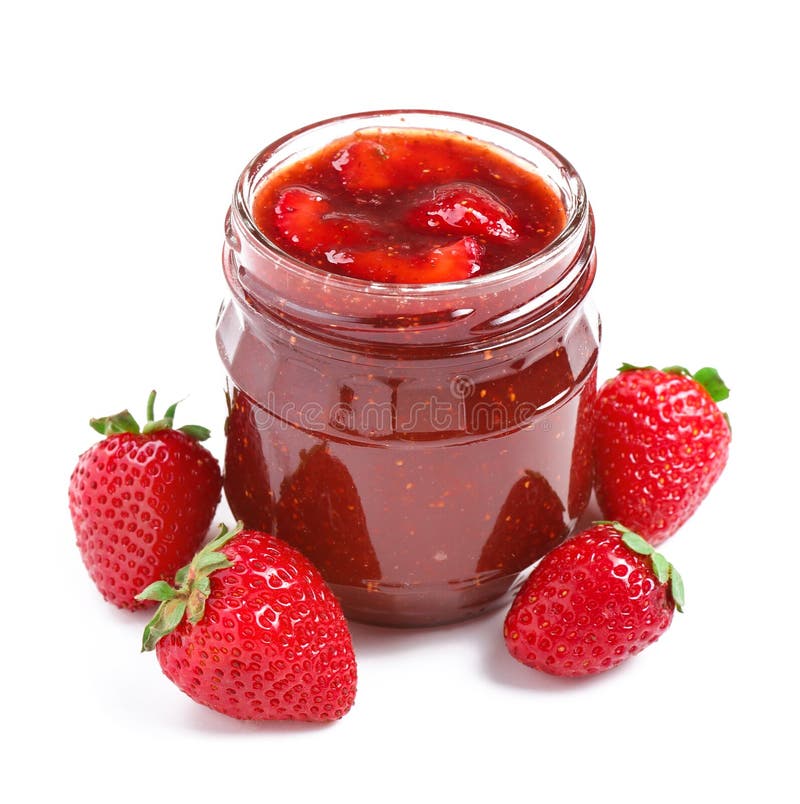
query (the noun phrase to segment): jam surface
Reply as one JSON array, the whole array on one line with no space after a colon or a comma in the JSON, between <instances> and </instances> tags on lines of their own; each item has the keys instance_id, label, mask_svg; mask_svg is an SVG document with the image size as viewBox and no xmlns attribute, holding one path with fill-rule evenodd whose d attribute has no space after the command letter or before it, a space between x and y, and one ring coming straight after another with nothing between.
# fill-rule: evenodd
<instances>
[{"instance_id":1,"label":"jam surface","mask_svg":"<svg viewBox=\"0 0 800 804\"><path fill-rule=\"evenodd\" d=\"M558 195L543 178L500 150L466 136L425 130L364 129L273 172L257 191L252 210L255 225L284 251L304 262L337 274L378 282L414 284L462 280L513 265L544 249L565 226L565 211Z\"/></svg>"}]
</instances>

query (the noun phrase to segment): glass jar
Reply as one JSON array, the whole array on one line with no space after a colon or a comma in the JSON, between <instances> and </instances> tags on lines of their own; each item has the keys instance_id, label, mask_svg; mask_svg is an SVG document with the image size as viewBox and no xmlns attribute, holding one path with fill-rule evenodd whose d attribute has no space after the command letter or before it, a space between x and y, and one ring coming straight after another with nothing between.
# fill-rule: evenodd
<instances>
[{"instance_id":1,"label":"glass jar","mask_svg":"<svg viewBox=\"0 0 800 804\"><path fill-rule=\"evenodd\" d=\"M600 323L586 303L595 272L594 225L583 184L572 166L549 146L523 132L484 119L442 112L392 111L343 116L298 130L262 150L241 173L227 218L223 265L232 296L221 308L217 330L218 348L233 385L227 429L225 489L233 514L248 526L270 531L300 549L319 567L351 619L386 625L418 626L457 621L506 603L533 563L568 535L588 502L592 480L591 442ZM489 143L525 168L537 171L560 195L568 218L564 230L549 246L524 262L464 281L422 285L372 283L324 272L287 255L255 227L251 213L255 191L272 170L314 153L329 142L365 127L427 129L455 132Z\"/></svg>"}]
</instances>

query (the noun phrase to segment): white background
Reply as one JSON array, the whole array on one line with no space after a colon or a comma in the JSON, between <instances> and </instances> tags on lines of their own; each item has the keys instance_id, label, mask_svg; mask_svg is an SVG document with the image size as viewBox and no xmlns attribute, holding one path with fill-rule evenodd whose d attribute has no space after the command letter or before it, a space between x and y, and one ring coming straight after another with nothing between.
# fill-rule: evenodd
<instances>
[{"instance_id":1,"label":"white background","mask_svg":"<svg viewBox=\"0 0 800 804\"><path fill-rule=\"evenodd\" d=\"M372 2L179 4L178 3L15 3L0 22L2 275L3 429L2 728L12 745L3 752L5 800L141 801L145 800L310 801L323 792L333 801L609 801L726 800L796 801L797 696L797 359L795 294L798 272L797 45L787 3ZM595 296L604 318L603 377L621 361L717 366L729 384L734 440L728 468L700 512L663 548L687 581L687 610L657 644L616 671L582 682L552 679L512 662L501 641L502 612L459 627L405 632L353 626L360 680L356 707L334 725L241 724L193 704L162 676L154 656L138 654L143 616L120 612L101 601L80 563L66 507L67 480L78 454L94 440L86 419L128 406L140 414L150 387L158 387L163 403L188 395L179 416L212 426L211 450L222 457L223 380L213 338L214 318L225 291L219 263L223 218L235 178L255 151L292 128L338 113L390 107L442 108L492 117L537 134L567 155L583 175L596 213L600 264Z\"/></svg>"}]
</instances>

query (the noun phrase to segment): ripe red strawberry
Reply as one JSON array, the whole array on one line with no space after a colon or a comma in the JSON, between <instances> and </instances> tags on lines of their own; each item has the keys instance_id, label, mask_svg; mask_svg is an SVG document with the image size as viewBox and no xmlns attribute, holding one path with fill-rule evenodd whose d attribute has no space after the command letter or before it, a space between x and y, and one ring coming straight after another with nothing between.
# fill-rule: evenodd
<instances>
[{"instance_id":1,"label":"ripe red strawberry","mask_svg":"<svg viewBox=\"0 0 800 804\"><path fill-rule=\"evenodd\" d=\"M594 476L593 441L597 390L597 371L596 366L582 389L578 408L575 429L574 443L571 457L567 509L569 517L578 519L587 507L591 496Z\"/></svg>"},{"instance_id":2,"label":"ripe red strawberry","mask_svg":"<svg viewBox=\"0 0 800 804\"><path fill-rule=\"evenodd\" d=\"M80 456L70 481L69 506L80 552L91 577L104 598L121 608L136 609L144 606L134 597L142 588L159 579L171 578L177 569L190 559L206 535L220 497L221 477L218 461L198 442L208 437L208 429L192 425L172 429L176 405L171 406L161 420L154 421L155 392L151 392L147 408L148 419L142 431L128 410L112 416L91 420L91 426L106 437Z\"/></svg>"},{"instance_id":3,"label":"ripe red strawberry","mask_svg":"<svg viewBox=\"0 0 800 804\"><path fill-rule=\"evenodd\" d=\"M357 586L382 577L378 559L370 539L365 515L358 492L351 475L344 463L332 454L325 443L301 452L298 468L282 482L276 514L278 537L300 550L310 559L329 583Z\"/></svg>"},{"instance_id":4,"label":"ripe red strawberry","mask_svg":"<svg viewBox=\"0 0 800 804\"><path fill-rule=\"evenodd\" d=\"M593 527L578 534L546 555L534 570L517 595L505 620L504 637L510 654L523 664L558 676L581 676L606 671L656 641L671 623L674 608L683 609L683 583L677 571L642 538L618 523L596 523Z\"/></svg>"},{"instance_id":5,"label":"ripe red strawberry","mask_svg":"<svg viewBox=\"0 0 800 804\"><path fill-rule=\"evenodd\" d=\"M392 249L347 252L340 255L340 261L347 264L346 275L371 281L410 284L424 284L465 280L480 271L480 260L483 254L483 248L474 237L466 237L455 242L437 247L421 254L413 254Z\"/></svg>"},{"instance_id":6,"label":"ripe red strawberry","mask_svg":"<svg viewBox=\"0 0 800 804\"><path fill-rule=\"evenodd\" d=\"M298 551L278 539L259 531L243 530L240 522L231 532L225 532L201 550L190 563L176 574L176 589L161 580L144 590L139 597L162 603L144 632L142 650L155 650L164 674L193 700L229 716L247 720L288 720L323 721L341 718L352 706L356 691L356 665L347 624L338 603L314 566Z\"/></svg>"},{"instance_id":7,"label":"ripe red strawberry","mask_svg":"<svg viewBox=\"0 0 800 804\"><path fill-rule=\"evenodd\" d=\"M250 528L269 532L273 530L275 511L275 495L271 486L270 476L260 429L263 421L260 417L266 414L244 393L235 388L228 399L229 414L226 423L226 448L224 466L224 490L230 508L236 520L242 520Z\"/></svg>"},{"instance_id":8,"label":"ripe red strawberry","mask_svg":"<svg viewBox=\"0 0 800 804\"><path fill-rule=\"evenodd\" d=\"M282 191L275 204L274 211L276 225L281 236L308 254L315 256L350 245L361 244L375 233L375 228L363 217L334 212L331 204L325 195L307 188L293 186Z\"/></svg>"},{"instance_id":9,"label":"ripe red strawberry","mask_svg":"<svg viewBox=\"0 0 800 804\"><path fill-rule=\"evenodd\" d=\"M469 234L492 240L514 241L518 239L519 222L515 213L487 191L471 183L455 183L435 188L431 196L410 210L405 221L412 227L424 232L436 231L458 234Z\"/></svg>"},{"instance_id":10,"label":"ripe red strawberry","mask_svg":"<svg viewBox=\"0 0 800 804\"><path fill-rule=\"evenodd\" d=\"M654 545L659 544L677 531L698 507L720 475L726 463L731 435L729 424L716 403L728 397L729 392L714 368L705 368L692 375L683 367L671 367L661 371L651 367L639 368L624 363L618 375L604 384L598 395L594 447L597 500L606 518L624 522Z\"/></svg>"},{"instance_id":11,"label":"ripe red strawberry","mask_svg":"<svg viewBox=\"0 0 800 804\"><path fill-rule=\"evenodd\" d=\"M568 531L564 518L564 505L545 477L539 473L528 470L512 487L501 509L490 536L483 548L477 566L477 573L501 570L508 574L517 573L529 567L564 539Z\"/></svg>"}]
</instances>

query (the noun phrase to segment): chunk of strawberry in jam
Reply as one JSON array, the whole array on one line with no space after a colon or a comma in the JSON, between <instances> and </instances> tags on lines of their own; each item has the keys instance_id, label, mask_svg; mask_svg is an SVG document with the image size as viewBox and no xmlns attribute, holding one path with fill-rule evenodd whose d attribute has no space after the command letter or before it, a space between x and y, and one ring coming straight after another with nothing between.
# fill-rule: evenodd
<instances>
[{"instance_id":1,"label":"chunk of strawberry in jam","mask_svg":"<svg viewBox=\"0 0 800 804\"><path fill-rule=\"evenodd\" d=\"M328 250L363 243L375 234L375 227L362 217L333 211L332 205L325 195L307 188L293 186L282 191L276 201L274 211L278 232L288 243L310 255L316 255Z\"/></svg>"},{"instance_id":2,"label":"chunk of strawberry in jam","mask_svg":"<svg viewBox=\"0 0 800 804\"><path fill-rule=\"evenodd\" d=\"M379 136L373 139L359 138L337 152L331 163L338 173L345 188L360 201L374 201L376 195L396 195L421 187L449 182L469 176L472 170L471 166L458 151L449 149L446 144L427 137L416 137L400 138L395 136L383 137Z\"/></svg>"},{"instance_id":3,"label":"chunk of strawberry in jam","mask_svg":"<svg viewBox=\"0 0 800 804\"><path fill-rule=\"evenodd\" d=\"M391 248L354 252L336 255L347 276L378 282L412 284L423 284L464 280L478 272L483 249L475 238L467 237L453 243L434 248L420 254L412 254Z\"/></svg>"},{"instance_id":4,"label":"chunk of strawberry in jam","mask_svg":"<svg viewBox=\"0 0 800 804\"><path fill-rule=\"evenodd\" d=\"M474 237L467 237L448 245L434 248L425 256L421 269L424 273L424 279L414 281L435 282L455 281L466 279L478 272L481 266L480 262L484 249Z\"/></svg>"},{"instance_id":5,"label":"chunk of strawberry in jam","mask_svg":"<svg viewBox=\"0 0 800 804\"><path fill-rule=\"evenodd\" d=\"M411 227L420 231L436 231L459 234L471 234L491 240L516 241L519 237L519 222L515 213L487 191L471 183L455 183L436 188L429 197L411 209L406 218L406 223Z\"/></svg>"},{"instance_id":6,"label":"chunk of strawberry in jam","mask_svg":"<svg viewBox=\"0 0 800 804\"><path fill-rule=\"evenodd\" d=\"M320 240L319 225L323 214L331 211L330 202L319 193L299 187L289 187L280 194L275 205L274 213L279 233L290 242L305 251L311 251Z\"/></svg>"},{"instance_id":7,"label":"chunk of strawberry in jam","mask_svg":"<svg viewBox=\"0 0 800 804\"><path fill-rule=\"evenodd\" d=\"M341 181L350 192L375 192L384 191L394 186L397 180L394 169L397 163L397 156L390 164L390 155L386 148L377 141L362 138L353 142L336 154L331 164L341 175Z\"/></svg>"}]
</instances>

